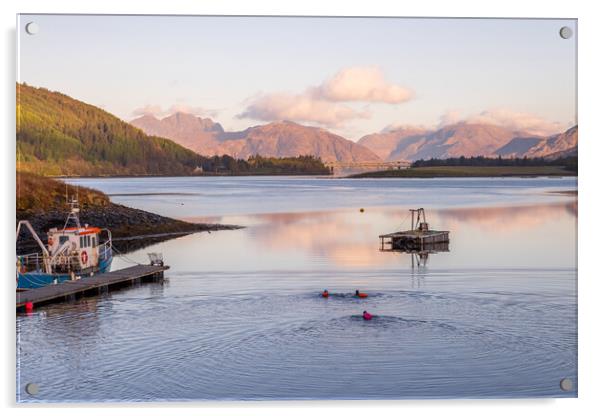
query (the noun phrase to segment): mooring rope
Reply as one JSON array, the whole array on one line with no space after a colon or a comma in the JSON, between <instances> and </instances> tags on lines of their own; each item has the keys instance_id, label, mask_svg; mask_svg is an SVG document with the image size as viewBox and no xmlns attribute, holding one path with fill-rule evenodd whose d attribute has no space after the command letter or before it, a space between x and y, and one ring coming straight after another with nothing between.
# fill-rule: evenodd
<instances>
[{"instance_id":1,"label":"mooring rope","mask_svg":"<svg viewBox=\"0 0 602 416\"><path fill-rule=\"evenodd\" d=\"M404 218L401 222L401 226L402 228L400 229L403 229L403 227L406 221L409 217L411 213L409 210L408 212Z\"/></svg>"},{"instance_id":2,"label":"mooring rope","mask_svg":"<svg viewBox=\"0 0 602 416\"><path fill-rule=\"evenodd\" d=\"M143 264L131 259L112 245L111 246L112 250L116 251L118 255L120 255L122 259L123 259L127 262L137 265L143 265Z\"/></svg>"}]
</instances>

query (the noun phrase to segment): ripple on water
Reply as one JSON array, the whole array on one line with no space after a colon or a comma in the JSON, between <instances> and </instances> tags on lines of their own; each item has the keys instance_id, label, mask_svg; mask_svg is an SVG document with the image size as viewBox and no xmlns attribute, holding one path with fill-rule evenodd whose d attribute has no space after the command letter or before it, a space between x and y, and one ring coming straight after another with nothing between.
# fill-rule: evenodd
<instances>
[{"instance_id":1,"label":"ripple on water","mask_svg":"<svg viewBox=\"0 0 602 416\"><path fill-rule=\"evenodd\" d=\"M355 298L353 292L337 291L327 299L320 297L320 290L296 292L235 287L227 293L208 294L198 290L183 292L176 281L173 286L152 289L141 287L101 297L42 309L32 315L18 317L18 329L21 339L29 340L19 344L22 380L34 379L46 386L41 397L45 399L80 400L174 400L196 399L453 397L556 395L560 377L576 377L576 332L571 301L527 291L491 293L487 291L475 291L374 289L366 299ZM369 310L375 317L370 321L363 321L361 310ZM500 391L501 385L513 387Z\"/></svg>"}]
</instances>

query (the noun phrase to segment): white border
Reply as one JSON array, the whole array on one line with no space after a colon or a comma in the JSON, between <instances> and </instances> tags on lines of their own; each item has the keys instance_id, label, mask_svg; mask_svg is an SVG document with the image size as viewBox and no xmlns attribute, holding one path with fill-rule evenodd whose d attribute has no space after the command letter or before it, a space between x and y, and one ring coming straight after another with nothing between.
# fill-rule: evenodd
<instances>
[{"instance_id":1,"label":"white border","mask_svg":"<svg viewBox=\"0 0 602 416\"><path fill-rule=\"evenodd\" d=\"M602 134L600 127L602 120L600 77L602 73L599 41L602 37L602 16L596 11L596 2L554 1L538 2L522 0L487 1L461 0L426 0L407 2L347 0L343 1L305 0L286 1L271 0L227 1L147 0L143 2L120 0L77 1L73 0L5 0L0 3L4 53L2 72L3 109L0 124L3 128L2 174L3 194L0 256L3 272L4 318L2 322L2 366L0 391L10 414L15 411L15 362L13 293L14 206L15 62L15 29L16 13L221 14L385 16L504 17L579 18L579 122L580 126L579 225L579 399L541 400L414 401L384 402L291 402L203 403L188 405L151 405L127 406L109 405L110 409L125 407L130 414L163 415L167 412L225 414L279 415L284 413L295 415L311 412L317 415L327 415L340 411L352 416L374 411L383 414L406 414L417 411L428 414L463 415L477 414L500 415L529 413L550 415L589 414L601 408L600 374L600 307L602 294L597 262L599 239L595 235L600 229L600 166ZM50 415L80 414L84 410L91 415L107 413L106 405L57 407L41 409L37 406L18 406L23 413L42 411Z\"/></svg>"}]
</instances>

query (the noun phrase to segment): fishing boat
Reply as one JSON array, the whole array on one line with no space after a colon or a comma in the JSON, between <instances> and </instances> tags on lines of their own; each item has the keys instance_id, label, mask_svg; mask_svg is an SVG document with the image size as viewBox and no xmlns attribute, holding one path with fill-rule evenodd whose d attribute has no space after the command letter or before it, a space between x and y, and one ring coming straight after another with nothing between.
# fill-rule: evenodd
<instances>
[{"instance_id":1,"label":"fishing boat","mask_svg":"<svg viewBox=\"0 0 602 416\"><path fill-rule=\"evenodd\" d=\"M71 280L77 280L110 270L113 255L112 250L112 239L110 230L103 228L80 224L78 200L74 198L69 202L70 208L65 224L62 228L52 228L47 232L48 242L46 247L29 222L24 220L18 222L16 236L18 242L21 229L26 228L31 234L41 250L34 253L17 256L17 290L25 290L60 283Z\"/></svg>"}]
</instances>

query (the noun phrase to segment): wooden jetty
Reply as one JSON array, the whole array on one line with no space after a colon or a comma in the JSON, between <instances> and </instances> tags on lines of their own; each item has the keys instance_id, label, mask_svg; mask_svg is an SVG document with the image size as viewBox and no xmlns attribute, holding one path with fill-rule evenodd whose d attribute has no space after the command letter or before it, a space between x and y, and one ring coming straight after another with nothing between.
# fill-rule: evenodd
<instances>
[{"instance_id":1,"label":"wooden jetty","mask_svg":"<svg viewBox=\"0 0 602 416\"><path fill-rule=\"evenodd\" d=\"M54 285L50 285L38 288L16 292L16 309L24 308L26 304L31 302L35 306L43 304L60 302L66 300L72 299L78 296L93 295L104 292L140 281L159 278L163 277L163 271L169 269L169 266L163 265L137 265L127 268L107 273L100 274L82 279L69 281Z\"/></svg>"},{"instance_id":2,"label":"wooden jetty","mask_svg":"<svg viewBox=\"0 0 602 416\"><path fill-rule=\"evenodd\" d=\"M430 230L426 219L425 212L423 208L417 209L410 209L412 216L412 224L410 230L397 232L381 235L379 237L381 241L381 250L386 250L385 245L390 250L402 250L423 251L432 248L436 251L441 251L436 249L442 246L444 251L448 251L446 246L449 242L449 231L444 231ZM415 220L415 213L417 215Z\"/></svg>"}]
</instances>

